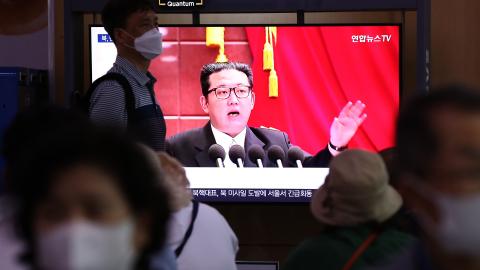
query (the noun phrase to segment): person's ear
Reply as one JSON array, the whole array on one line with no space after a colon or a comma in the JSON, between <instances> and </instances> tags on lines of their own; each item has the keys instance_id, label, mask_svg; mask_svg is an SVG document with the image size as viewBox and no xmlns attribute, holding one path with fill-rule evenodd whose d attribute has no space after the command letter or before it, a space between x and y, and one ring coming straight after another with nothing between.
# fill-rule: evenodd
<instances>
[{"instance_id":1,"label":"person's ear","mask_svg":"<svg viewBox=\"0 0 480 270\"><path fill-rule=\"evenodd\" d=\"M203 111L208 114L209 113L208 102L208 98L203 95L201 95L200 98L200 104L202 108Z\"/></svg>"},{"instance_id":2,"label":"person's ear","mask_svg":"<svg viewBox=\"0 0 480 270\"><path fill-rule=\"evenodd\" d=\"M123 30L119 28L115 28L113 32L114 38L115 38L115 42L117 46L120 45L124 46L125 44L129 44L131 37Z\"/></svg>"},{"instance_id":3,"label":"person's ear","mask_svg":"<svg viewBox=\"0 0 480 270\"><path fill-rule=\"evenodd\" d=\"M251 110L253 110L255 102L255 94L252 90L251 95Z\"/></svg>"},{"instance_id":4,"label":"person's ear","mask_svg":"<svg viewBox=\"0 0 480 270\"><path fill-rule=\"evenodd\" d=\"M144 213L137 216L134 223L135 225L134 233L133 238L133 245L136 250L139 251L143 249L149 244L152 228L152 221L150 215Z\"/></svg>"},{"instance_id":5,"label":"person's ear","mask_svg":"<svg viewBox=\"0 0 480 270\"><path fill-rule=\"evenodd\" d=\"M113 29L113 35L115 39L115 42L118 46L119 44L124 45L126 42L127 44L127 36L120 28L117 28Z\"/></svg>"},{"instance_id":6,"label":"person's ear","mask_svg":"<svg viewBox=\"0 0 480 270\"><path fill-rule=\"evenodd\" d=\"M416 185L425 185L425 180L413 175L414 174L407 173L398 176L398 185L397 189L400 194L404 200L404 203L407 208L412 210L416 215L427 215L435 222L439 222L440 218L439 210L433 201L425 193L420 191L420 187L416 187L415 183L419 183Z\"/></svg>"}]
</instances>

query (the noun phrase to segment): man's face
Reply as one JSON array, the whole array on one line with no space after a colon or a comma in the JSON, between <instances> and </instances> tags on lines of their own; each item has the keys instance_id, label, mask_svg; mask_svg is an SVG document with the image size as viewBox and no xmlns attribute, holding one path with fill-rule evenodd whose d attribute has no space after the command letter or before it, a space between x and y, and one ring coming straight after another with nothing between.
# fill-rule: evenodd
<instances>
[{"instance_id":1,"label":"man's face","mask_svg":"<svg viewBox=\"0 0 480 270\"><path fill-rule=\"evenodd\" d=\"M476 194L480 194L480 113L469 113L450 108L441 108L432 113L433 124L439 143L439 153L432 158L428 182L439 191L454 196L466 196Z\"/></svg>"},{"instance_id":2,"label":"man's face","mask_svg":"<svg viewBox=\"0 0 480 270\"><path fill-rule=\"evenodd\" d=\"M425 178L417 180L423 182L434 191L451 197L462 198L480 194L480 113L469 113L460 111L456 109L444 107L436 109L431 113L432 125L439 147L438 151L427 164L431 164L426 168L427 174ZM416 194L411 202L413 207L419 209L422 214L430 215L430 219L437 222L442 218L442 214L439 208L428 194L417 193L414 189L410 191Z\"/></svg>"},{"instance_id":3,"label":"man's face","mask_svg":"<svg viewBox=\"0 0 480 270\"><path fill-rule=\"evenodd\" d=\"M115 34L117 38L118 43L123 44L127 44L132 47L134 46L134 39L140 36L146 32L158 26L158 19L154 11L150 10L143 11L137 11L133 13L128 16L124 30L116 29ZM126 31L127 33L123 32Z\"/></svg>"},{"instance_id":4,"label":"man's face","mask_svg":"<svg viewBox=\"0 0 480 270\"><path fill-rule=\"evenodd\" d=\"M203 111L209 114L212 125L217 129L233 137L239 134L246 126L252 109L254 108L255 96L251 91L251 95L245 98L238 98L233 91L232 91L227 99L222 100L217 98L214 92L210 92L207 97L201 96L200 101ZM209 78L210 85L210 89L216 88L221 86L232 87L243 85L246 86L250 86L248 79L245 73L237 70L229 69L211 74Z\"/></svg>"}]
</instances>

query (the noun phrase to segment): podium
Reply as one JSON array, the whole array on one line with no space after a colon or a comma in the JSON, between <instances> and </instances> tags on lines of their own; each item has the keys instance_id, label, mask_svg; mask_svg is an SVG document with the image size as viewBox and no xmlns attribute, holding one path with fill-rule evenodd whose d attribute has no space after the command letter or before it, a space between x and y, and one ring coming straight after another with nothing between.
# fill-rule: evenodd
<instances>
[{"instance_id":1,"label":"podium","mask_svg":"<svg viewBox=\"0 0 480 270\"><path fill-rule=\"evenodd\" d=\"M187 175L194 198L200 201L235 202L309 202L313 194L314 190L318 189L324 182L325 178L328 174L329 168L225 168L203 167L185 167Z\"/></svg>"}]
</instances>

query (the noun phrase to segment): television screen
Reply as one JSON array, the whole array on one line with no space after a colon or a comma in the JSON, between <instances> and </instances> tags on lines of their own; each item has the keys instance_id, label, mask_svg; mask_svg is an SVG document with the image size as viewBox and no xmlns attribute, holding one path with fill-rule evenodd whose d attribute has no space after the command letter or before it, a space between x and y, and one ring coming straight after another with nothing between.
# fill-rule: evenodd
<instances>
[{"instance_id":1,"label":"television screen","mask_svg":"<svg viewBox=\"0 0 480 270\"><path fill-rule=\"evenodd\" d=\"M348 148L359 148L377 152L394 146L394 127L399 105L401 53L401 26L397 24L387 25L352 25L259 26L229 26L213 28L202 26L162 26L158 28L163 33L163 53L152 61L149 70L157 79L155 90L156 97L164 112L167 124L167 137L190 129L204 126L209 119L200 106L201 87L199 79L200 69L204 64L222 60L234 61L246 63L252 67L254 79L255 105L249 120L249 126L258 127L263 126L285 131L292 143L313 154L326 147L329 140L330 124L347 102L361 100L366 106L365 112L368 116L349 144ZM328 170L323 168L303 169L284 168L283 174L279 169L266 169L260 173L258 168L245 168L232 172L226 167L222 173L219 168L186 168L195 197L205 200L264 201L308 201L311 196L311 191L321 185ZM90 33L92 81L107 72L115 61L116 48L102 26L90 26ZM273 70L277 77L276 84L270 80ZM264 56L273 58L270 62ZM264 70L265 65L270 66L268 70Z\"/></svg>"}]
</instances>

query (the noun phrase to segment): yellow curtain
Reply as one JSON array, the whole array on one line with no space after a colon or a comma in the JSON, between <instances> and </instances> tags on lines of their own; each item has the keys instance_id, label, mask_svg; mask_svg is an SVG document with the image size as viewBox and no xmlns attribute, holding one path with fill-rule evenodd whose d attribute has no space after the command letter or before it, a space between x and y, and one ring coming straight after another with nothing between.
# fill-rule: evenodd
<instances>
[{"instance_id":1,"label":"yellow curtain","mask_svg":"<svg viewBox=\"0 0 480 270\"><path fill-rule=\"evenodd\" d=\"M224 34L225 28L223 27L206 27L206 46L209 47L219 47L219 52L217 56L215 61L218 62L228 62L228 58L225 54L224 43Z\"/></svg>"},{"instance_id":2,"label":"yellow curtain","mask_svg":"<svg viewBox=\"0 0 480 270\"><path fill-rule=\"evenodd\" d=\"M278 97L278 77L277 77L274 65L274 48L277 42L277 31L276 27L265 27L265 41L263 53L263 71L270 71L269 80L269 97L274 98Z\"/></svg>"}]
</instances>

